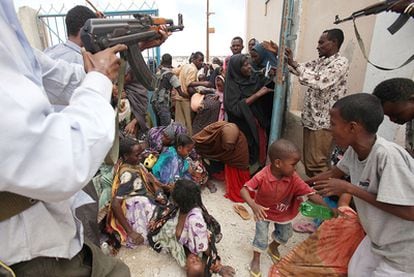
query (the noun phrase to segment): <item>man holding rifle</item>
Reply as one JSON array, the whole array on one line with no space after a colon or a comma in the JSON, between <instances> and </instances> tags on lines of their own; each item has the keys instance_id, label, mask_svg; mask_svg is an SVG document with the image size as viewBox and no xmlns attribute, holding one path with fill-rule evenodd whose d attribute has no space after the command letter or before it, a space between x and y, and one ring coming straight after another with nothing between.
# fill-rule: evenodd
<instances>
[{"instance_id":1,"label":"man holding rifle","mask_svg":"<svg viewBox=\"0 0 414 277\"><path fill-rule=\"evenodd\" d=\"M1 109L9 118L0 121L0 152L3 157L0 168L0 276L14 276L12 270L19 276L130 276L128 267L117 259L104 255L100 249L84 239L82 225L74 215L76 208L87 202L87 197L74 197L76 193L84 194L81 190L97 170L112 144L114 136L114 112L109 102L112 90L112 82L117 78L120 60L115 53L128 50L125 45L119 44L94 54L83 52L84 66L69 64L61 60L55 61L30 46L24 34L17 17L11 0L0 1L0 27L2 31L0 42L0 54L1 82L0 92L2 96ZM59 96L72 95L66 107L59 113L54 112L49 95Z\"/></svg>"}]
</instances>

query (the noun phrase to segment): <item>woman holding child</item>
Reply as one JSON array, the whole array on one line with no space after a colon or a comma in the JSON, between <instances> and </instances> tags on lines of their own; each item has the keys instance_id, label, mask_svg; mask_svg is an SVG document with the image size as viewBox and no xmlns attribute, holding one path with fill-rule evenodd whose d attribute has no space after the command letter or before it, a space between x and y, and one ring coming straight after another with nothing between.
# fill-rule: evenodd
<instances>
[{"instance_id":1,"label":"woman holding child","mask_svg":"<svg viewBox=\"0 0 414 277\"><path fill-rule=\"evenodd\" d=\"M135 247L140 244L149 242L157 251L163 248L170 252L180 265L186 268L188 276L209 276L214 272L224 276L234 276L234 270L230 267L221 265L215 245L221 237L220 226L208 212L202 204L199 186L190 180L179 180L172 187L171 195L173 202L169 201L165 196L158 181L139 163L139 155L143 149L142 145L131 139L122 139L120 149L122 160L114 183L112 205L108 220L108 228L119 237L121 242L129 247Z\"/></svg>"}]
</instances>

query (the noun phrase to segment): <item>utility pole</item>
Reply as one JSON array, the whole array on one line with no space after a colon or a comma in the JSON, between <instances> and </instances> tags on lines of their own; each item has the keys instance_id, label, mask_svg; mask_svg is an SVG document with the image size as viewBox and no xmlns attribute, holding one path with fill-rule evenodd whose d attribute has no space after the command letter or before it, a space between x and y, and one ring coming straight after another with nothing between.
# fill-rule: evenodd
<instances>
[{"instance_id":1,"label":"utility pole","mask_svg":"<svg viewBox=\"0 0 414 277\"><path fill-rule=\"evenodd\" d=\"M214 12L210 12L209 9L209 0L207 0L206 18L206 62L209 62L209 34L215 32L214 28L210 28L209 25L209 16L213 14L214 14Z\"/></svg>"},{"instance_id":2,"label":"utility pole","mask_svg":"<svg viewBox=\"0 0 414 277\"><path fill-rule=\"evenodd\" d=\"M209 60L209 15L210 17L209 8L209 0L207 0L207 4L206 21L206 60L207 64Z\"/></svg>"}]
</instances>

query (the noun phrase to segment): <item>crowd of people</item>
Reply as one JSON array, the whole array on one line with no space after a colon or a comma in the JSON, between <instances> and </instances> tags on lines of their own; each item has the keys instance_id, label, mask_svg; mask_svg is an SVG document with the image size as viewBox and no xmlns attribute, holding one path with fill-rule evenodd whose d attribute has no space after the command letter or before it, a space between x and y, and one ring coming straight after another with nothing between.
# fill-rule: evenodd
<instances>
[{"instance_id":1,"label":"crowd of people","mask_svg":"<svg viewBox=\"0 0 414 277\"><path fill-rule=\"evenodd\" d=\"M187 276L235 276L236 270L230 265L223 264L215 245L225 238L220 224L209 212L202 200L201 189L217 192L213 179L223 181L227 197L230 201L245 203L251 208L256 222L249 273L253 277L261 276L260 255L267 252L276 266L283 259L278 249L292 237L292 221L297 215L303 198L328 208L335 217L343 217L343 211L327 204L327 197L338 196L340 205L353 203L365 236L344 260L348 276L414 276L411 258L414 254L414 233L407 231L414 227L414 163L413 159L414 81L403 78L394 78L378 84L372 93L351 93L347 90L349 63L339 52L345 36L340 29L324 30L317 43L318 59L298 64L289 48L281 54L273 41L248 40L248 54L243 54L243 39L237 35L230 42L231 56L205 63L203 53L195 51L186 64L173 68L171 54L164 54L156 73L159 83L149 102L146 89L137 81L127 64L124 87L119 87L120 53L128 48L121 44L93 54L83 50L80 31L86 20L102 16L83 6L73 7L66 16L67 41L40 52L31 48L18 21L12 1L8 0L0 3L2 85L0 91L3 96L2 107L11 120L1 120L1 151L3 158L0 177L0 233L2 237L0 257L0 275L15 276L131 276L128 267L114 256L122 246L133 248L147 245L155 250L168 252L186 272ZM304 181L294 169L302 158L300 148L287 139L279 139L268 146L274 94L274 78L278 55L282 55L300 84L307 87L302 114L303 132L303 158L307 177ZM376 135L385 113L396 124L407 124L406 149ZM165 28L159 28L159 38L139 44L140 50L161 45L170 35ZM331 154L333 149L344 154L339 162L332 166ZM115 161L105 158L112 147L120 157ZM155 114L155 121L148 116L148 102ZM102 251L102 245L110 246L109 254ZM269 244L269 224L274 227Z\"/></svg>"}]
</instances>

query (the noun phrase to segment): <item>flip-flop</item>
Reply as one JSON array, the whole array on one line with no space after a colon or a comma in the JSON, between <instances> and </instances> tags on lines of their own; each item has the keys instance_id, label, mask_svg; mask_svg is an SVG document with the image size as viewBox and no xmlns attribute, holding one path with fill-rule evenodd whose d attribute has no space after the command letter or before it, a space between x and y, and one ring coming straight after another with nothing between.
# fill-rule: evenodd
<instances>
[{"instance_id":1,"label":"flip-flop","mask_svg":"<svg viewBox=\"0 0 414 277\"><path fill-rule=\"evenodd\" d=\"M256 273L251 270L249 270L250 276L251 277L261 277L262 276L261 272Z\"/></svg>"},{"instance_id":2,"label":"flip-flop","mask_svg":"<svg viewBox=\"0 0 414 277\"><path fill-rule=\"evenodd\" d=\"M299 233L312 233L316 231L316 227L313 223L307 222L297 222L293 224L293 230Z\"/></svg>"},{"instance_id":3,"label":"flip-flop","mask_svg":"<svg viewBox=\"0 0 414 277\"><path fill-rule=\"evenodd\" d=\"M262 273L259 271L260 272L256 272L252 271L250 266L247 266L247 270L249 271L250 275L250 277L262 277Z\"/></svg>"},{"instance_id":4,"label":"flip-flop","mask_svg":"<svg viewBox=\"0 0 414 277\"><path fill-rule=\"evenodd\" d=\"M247 210L244 206L239 204L235 204L234 206L233 204L233 208L236 213L240 215L241 218L245 220L250 220L251 218L251 216Z\"/></svg>"},{"instance_id":5,"label":"flip-flop","mask_svg":"<svg viewBox=\"0 0 414 277\"><path fill-rule=\"evenodd\" d=\"M268 248L267 252L271 259L274 264L278 263L280 260L281 259L280 254L279 252L279 255L278 255L274 253L269 249Z\"/></svg>"}]
</instances>

